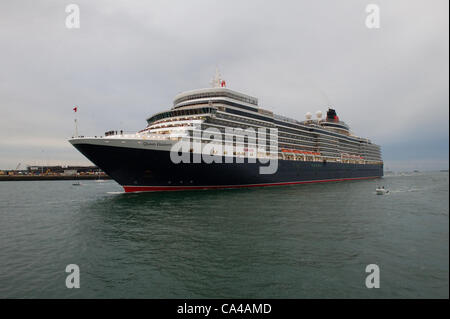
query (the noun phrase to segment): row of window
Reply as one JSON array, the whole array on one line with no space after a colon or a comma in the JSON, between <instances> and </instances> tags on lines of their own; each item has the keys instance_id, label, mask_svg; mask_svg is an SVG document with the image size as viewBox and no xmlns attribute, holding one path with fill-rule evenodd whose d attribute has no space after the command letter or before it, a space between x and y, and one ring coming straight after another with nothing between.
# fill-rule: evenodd
<instances>
[{"instance_id":1,"label":"row of window","mask_svg":"<svg viewBox=\"0 0 450 319\"><path fill-rule=\"evenodd\" d=\"M207 107L202 107L204 108L187 109L173 110L156 114L147 120L149 124L158 120L165 118L180 116L185 116L203 114L211 113L215 113L216 109L215 108Z\"/></svg>"},{"instance_id":2,"label":"row of window","mask_svg":"<svg viewBox=\"0 0 450 319\"><path fill-rule=\"evenodd\" d=\"M252 117L252 118L242 116L234 116L228 113L227 115L223 114L217 113L216 117L221 118L228 120L231 120L239 122L244 122L252 125L266 127L273 127L275 126L268 122L262 122L257 120ZM241 112L239 113L243 113L245 112Z\"/></svg>"},{"instance_id":3,"label":"row of window","mask_svg":"<svg viewBox=\"0 0 450 319\"><path fill-rule=\"evenodd\" d=\"M304 145L304 143L308 144L308 142L313 143L315 139L314 138L306 137L303 134L301 138L297 132L297 134L279 133L280 136L290 137L293 139L299 141L300 139ZM356 153L360 154L359 148L355 148L356 145L350 141L342 141L343 145L341 145L343 149ZM227 118L232 118L240 122L244 121L247 122L255 122L251 120L247 121L243 118L239 118L231 116L227 116ZM319 145L322 144L322 150L324 148L335 150L338 146L335 144L329 144L333 147L326 147L321 143L317 144ZM222 125L226 126L230 124L210 119L209 121L212 123L217 123L218 125ZM294 143L291 141L283 138L279 138L279 142L290 143ZM289 147L295 147L294 144L283 144L285 145L289 145ZM245 128L245 126L233 125L231 126L236 127L240 127ZM314 148L313 145L309 147ZM328 142L331 142L328 138ZM344 145L348 145L347 147Z\"/></svg>"},{"instance_id":4,"label":"row of window","mask_svg":"<svg viewBox=\"0 0 450 319\"><path fill-rule=\"evenodd\" d=\"M175 100L173 105L176 105L180 103L185 101L203 98L220 97L226 97L234 99L243 102L255 105L259 104L258 103L256 98L254 98L248 97L235 94L225 91L216 91L214 92L210 92L194 94L188 95Z\"/></svg>"}]
</instances>

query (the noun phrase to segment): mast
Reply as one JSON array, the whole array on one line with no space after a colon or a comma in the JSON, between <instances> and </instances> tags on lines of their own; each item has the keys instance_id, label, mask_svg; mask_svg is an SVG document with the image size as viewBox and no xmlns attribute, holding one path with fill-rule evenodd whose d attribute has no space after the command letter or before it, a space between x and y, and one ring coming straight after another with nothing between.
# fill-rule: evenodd
<instances>
[{"instance_id":1,"label":"mast","mask_svg":"<svg viewBox=\"0 0 450 319\"><path fill-rule=\"evenodd\" d=\"M75 138L79 137L78 136L78 129L77 120L75 117L74 121L75 125Z\"/></svg>"},{"instance_id":2,"label":"mast","mask_svg":"<svg viewBox=\"0 0 450 319\"><path fill-rule=\"evenodd\" d=\"M212 80L211 82L211 86L214 88L226 87L226 83L225 80L223 80L218 68L219 67L216 67L216 71L215 75Z\"/></svg>"},{"instance_id":3,"label":"mast","mask_svg":"<svg viewBox=\"0 0 450 319\"><path fill-rule=\"evenodd\" d=\"M79 137L78 136L78 125L77 118L76 114L78 109L78 106L75 105L73 108L74 113L75 113L74 115L75 119L74 117L75 129L75 138Z\"/></svg>"}]
</instances>

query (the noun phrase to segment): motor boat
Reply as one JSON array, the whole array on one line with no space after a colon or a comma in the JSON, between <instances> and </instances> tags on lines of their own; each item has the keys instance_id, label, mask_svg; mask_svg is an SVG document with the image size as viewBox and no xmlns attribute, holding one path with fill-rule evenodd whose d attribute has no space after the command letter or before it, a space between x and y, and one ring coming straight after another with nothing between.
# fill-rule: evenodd
<instances>
[{"instance_id":1,"label":"motor boat","mask_svg":"<svg viewBox=\"0 0 450 319\"><path fill-rule=\"evenodd\" d=\"M390 192L388 191L390 190L388 190L383 187L378 187L376 190L376 194L379 195L384 195Z\"/></svg>"}]
</instances>

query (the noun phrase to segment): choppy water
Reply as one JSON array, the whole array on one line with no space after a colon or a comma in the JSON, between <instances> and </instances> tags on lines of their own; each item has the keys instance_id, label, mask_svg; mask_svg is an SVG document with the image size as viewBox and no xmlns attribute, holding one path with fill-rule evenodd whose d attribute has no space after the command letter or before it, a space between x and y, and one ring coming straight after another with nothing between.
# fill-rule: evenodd
<instances>
[{"instance_id":1,"label":"choppy water","mask_svg":"<svg viewBox=\"0 0 450 319\"><path fill-rule=\"evenodd\" d=\"M231 297L254 298L355 298L359 297L380 298L449 297L449 173L427 173L408 176L395 176L373 181L360 181L255 189L225 190L161 193L121 194L121 188L112 181L101 183L85 181L82 186L73 186L71 181L0 182L0 297L41 298L129 297L146 298L224 298ZM81 289L67 289L65 285L65 266L72 263L77 264L81 272ZM365 284L365 266L376 263L381 269L380 289L366 289ZM373 190L381 183L392 191L388 196L377 196Z\"/></svg>"}]
</instances>

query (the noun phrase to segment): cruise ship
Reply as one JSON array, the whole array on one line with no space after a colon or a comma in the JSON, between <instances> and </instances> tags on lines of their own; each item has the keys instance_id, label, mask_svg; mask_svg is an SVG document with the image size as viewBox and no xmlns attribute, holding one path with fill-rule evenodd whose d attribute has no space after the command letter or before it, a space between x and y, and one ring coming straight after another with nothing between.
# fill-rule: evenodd
<instances>
[{"instance_id":1,"label":"cruise ship","mask_svg":"<svg viewBox=\"0 0 450 319\"><path fill-rule=\"evenodd\" d=\"M229 89L220 74L216 74L211 87L184 92L175 96L172 108L155 114L149 117L145 128L135 133L125 133L121 131L110 131L101 136L89 137L75 136L69 140L71 144L124 188L125 192L168 191L274 186L378 178L383 176L383 164L380 147L368 139L354 135L347 124L340 119L334 109L330 107L326 112L306 113L304 120L300 121L276 114L269 110L259 107L257 98ZM268 173L262 173L260 168L269 166L272 162L276 162L275 169ZM259 143L259 133L266 129L266 139ZM222 139L215 138L214 134L203 134L209 131L222 134ZM237 135L229 137L230 128ZM173 160L181 157L188 160ZM180 148L176 145L189 145ZM213 155L213 161L207 158ZM248 133L257 132L256 136Z\"/></svg>"}]
</instances>

